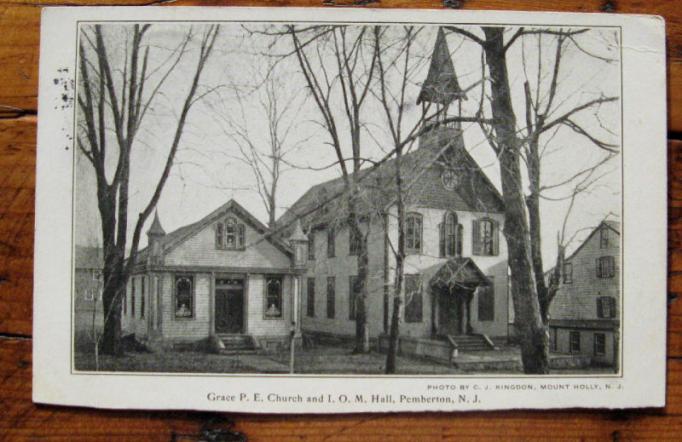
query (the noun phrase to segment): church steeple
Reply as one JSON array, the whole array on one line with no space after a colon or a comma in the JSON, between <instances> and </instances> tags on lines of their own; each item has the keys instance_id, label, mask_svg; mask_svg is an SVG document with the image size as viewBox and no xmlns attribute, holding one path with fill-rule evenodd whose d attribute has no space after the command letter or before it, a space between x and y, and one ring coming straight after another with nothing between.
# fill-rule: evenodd
<instances>
[{"instance_id":1,"label":"church steeple","mask_svg":"<svg viewBox=\"0 0 682 442\"><path fill-rule=\"evenodd\" d=\"M436 40L431 58L431 62L426 79L423 84L417 100L417 105L425 102L437 104L446 107L455 100L466 100L466 94L461 90L453 63L444 34L443 28L439 27Z\"/></svg>"}]
</instances>

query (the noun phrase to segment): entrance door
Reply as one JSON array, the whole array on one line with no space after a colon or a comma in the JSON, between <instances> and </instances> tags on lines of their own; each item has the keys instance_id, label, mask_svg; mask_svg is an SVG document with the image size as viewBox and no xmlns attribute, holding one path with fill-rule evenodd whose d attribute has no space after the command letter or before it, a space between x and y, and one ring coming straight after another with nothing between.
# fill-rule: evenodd
<instances>
[{"instance_id":1,"label":"entrance door","mask_svg":"<svg viewBox=\"0 0 682 442\"><path fill-rule=\"evenodd\" d=\"M216 280L215 299L215 327L216 333L232 333L236 334L244 332L244 296L243 281L231 279L229 280Z\"/></svg>"},{"instance_id":2,"label":"entrance door","mask_svg":"<svg viewBox=\"0 0 682 442\"><path fill-rule=\"evenodd\" d=\"M439 294L439 315L438 322L440 335L459 335L464 333L462 327L463 323L462 318L462 309L463 311L462 301L460 297L453 294L446 290L445 290Z\"/></svg>"}]
</instances>

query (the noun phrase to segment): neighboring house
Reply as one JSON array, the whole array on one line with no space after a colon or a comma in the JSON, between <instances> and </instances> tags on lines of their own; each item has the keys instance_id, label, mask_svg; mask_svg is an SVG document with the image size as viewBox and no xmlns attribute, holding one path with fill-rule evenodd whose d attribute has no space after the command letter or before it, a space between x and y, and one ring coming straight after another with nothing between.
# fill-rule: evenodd
<instances>
[{"instance_id":1,"label":"neighboring house","mask_svg":"<svg viewBox=\"0 0 682 442\"><path fill-rule=\"evenodd\" d=\"M500 239L504 221L502 197L465 148L461 125L442 121L425 128L417 149L403 156L402 165L407 214L405 226L407 253L405 264L405 299L400 328L401 342L452 339L464 342L467 336L485 335L506 340L508 308L507 254L506 243ZM348 338L355 334L355 299L358 288L357 238L349 234L344 181L340 178L311 187L278 221L278 228L285 230L300 219L309 237L308 264L302 299L302 326L305 333ZM367 291L368 326L371 339L388 334L392 308L395 259L393 251L397 248L398 225L395 201L395 159L359 172L360 194L357 203L369 252ZM440 118L445 119L458 100L466 98L459 86L444 38L440 30L428 75L417 101L441 110Z\"/></svg>"},{"instance_id":2,"label":"neighboring house","mask_svg":"<svg viewBox=\"0 0 682 442\"><path fill-rule=\"evenodd\" d=\"M102 289L103 285L102 277L103 259L102 249L98 247L82 246L76 245L75 250L75 272L73 305L75 315L74 320L75 334L78 339L85 338L86 341L92 341L95 331L99 333L103 325Z\"/></svg>"},{"instance_id":3,"label":"neighboring house","mask_svg":"<svg viewBox=\"0 0 682 442\"><path fill-rule=\"evenodd\" d=\"M613 221L603 221L590 234L587 238L564 262L560 287L550 307L550 347L553 352L589 355L595 364L618 367L618 360L620 313L620 224Z\"/></svg>"},{"instance_id":4,"label":"neighboring house","mask_svg":"<svg viewBox=\"0 0 682 442\"><path fill-rule=\"evenodd\" d=\"M262 347L288 342L296 316L296 297L299 287L294 259L295 251L290 244L268 235L268 229L233 199L197 222L165 234L157 213L148 232L148 246L139 252L134 271L129 280L126 295L122 304L122 324L124 333L134 333L136 338L152 343L168 344L197 343L216 336L229 347L230 341L243 346L245 342L235 338L248 338L246 342ZM298 255L304 258L305 238L299 229L293 240L303 239Z\"/></svg>"}]
</instances>

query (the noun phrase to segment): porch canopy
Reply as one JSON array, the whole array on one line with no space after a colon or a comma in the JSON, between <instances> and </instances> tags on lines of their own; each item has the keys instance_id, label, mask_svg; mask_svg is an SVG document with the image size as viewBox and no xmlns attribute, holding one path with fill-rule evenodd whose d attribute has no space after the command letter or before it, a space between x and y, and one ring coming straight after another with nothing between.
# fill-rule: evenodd
<instances>
[{"instance_id":1,"label":"porch canopy","mask_svg":"<svg viewBox=\"0 0 682 442\"><path fill-rule=\"evenodd\" d=\"M429 285L434 288L447 289L451 293L456 293L460 291L456 289L467 289L472 290L479 286L491 285L491 281L486 276L470 258L457 257L450 259L441 265L430 280Z\"/></svg>"}]
</instances>

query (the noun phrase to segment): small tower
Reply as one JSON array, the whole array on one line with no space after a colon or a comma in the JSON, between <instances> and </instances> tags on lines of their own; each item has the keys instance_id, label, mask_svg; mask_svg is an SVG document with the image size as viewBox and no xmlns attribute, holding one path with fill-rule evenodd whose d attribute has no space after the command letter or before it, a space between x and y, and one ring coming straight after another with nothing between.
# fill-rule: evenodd
<instances>
[{"instance_id":1,"label":"small tower","mask_svg":"<svg viewBox=\"0 0 682 442\"><path fill-rule=\"evenodd\" d=\"M300 220L297 219L296 222L293 233L289 236L289 242L294 251L294 265L296 269L302 269L306 267L307 263L307 252L308 238L304 233L301 226Z\"/></svg>"},{"instance_id":2,"label":"small tower","mask_svg":"<svg viewBox=\"0 0 682 442\"><path fill-rule=\"evenodd\" d=\"M460 106L458 110L461 115L461 101L467 99L466 94L461 90L452 59L450 55L443 28L439 27L436 40L432 54L431 61L426 79L423 84L417 100L417 104L422 104L423 108L429 104L434 104L437 106L436 111L439 111L438 118L440 120L447 118L448 107L456 100Z\"/></svg>"},{"instance_id":3,"label":"small tower","mask_svg":"<svg viewBox=\"0 0 682 442\"><path fill-rule=\"evenodd\" d=\"M162 227L158 215L158 209L155 213L154 219L151 226L147 232L148 240L148 249L150 252L148 255L149 261L155 263L160 256L161 248L161 241L166 233Z\"/></svg>"}]
</instances>

